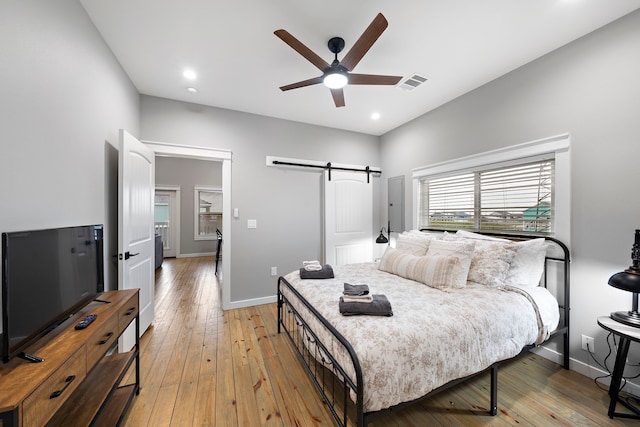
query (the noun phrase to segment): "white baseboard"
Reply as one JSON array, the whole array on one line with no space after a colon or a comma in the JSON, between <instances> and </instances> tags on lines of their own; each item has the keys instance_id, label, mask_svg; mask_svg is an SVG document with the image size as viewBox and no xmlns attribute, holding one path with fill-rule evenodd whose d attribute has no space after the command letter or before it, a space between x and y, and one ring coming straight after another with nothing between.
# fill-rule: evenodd
<instances>
[{"instance_id":1,"label":"white baseboard","mask_svg":"<svg viewBox=\"0 0 640 427\"><path fill-rule=\"evenodd\" d=\"M211 256L215 256L216 253L215 252L211 252L209 253L198 253L180 254L175 257L178 258L183 258L196 257Z\"/></svg>"},{"instance_id":2,"label":"white baseboard","mask_svg":"<svg viewBox=\"0 0 640 427\"><path fill-rule=\"evenodd\" d=\"M273 296L244 300L236 301L231 301L229 305L229 309L233 309L242 308L259 305L273 303L277 301L277 296L273 295Z\"/></svg>"},{"instance_id":3,"label":"white baseboard","mask_svg":"<svg viewBox=\"0 0 640 427\"><path fill-rule=\"evenodd\" d=\"M572 358L570 358L570 369L594 380L599 377L598 382L608 386L610 385L610 378L607 372L603 370L598 366L591 365ZM554 350L549 349L543 346L539 346L531 351L547 359L562 365L562 354ZM628 381L622 390L634 396L640 396L640 384Z\"/></svg>"}]
</instances>

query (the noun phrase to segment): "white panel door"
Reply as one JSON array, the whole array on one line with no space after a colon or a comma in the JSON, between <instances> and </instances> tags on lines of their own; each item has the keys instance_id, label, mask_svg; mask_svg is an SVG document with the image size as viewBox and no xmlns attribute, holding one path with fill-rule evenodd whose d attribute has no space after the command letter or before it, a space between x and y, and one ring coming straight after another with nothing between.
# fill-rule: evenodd
<instances>
[{"instance_id":1,"label":"white panel door","mask_svg":"<svg viewBox=\"0 0 640 427\"><path fill-rule=\"evenodd\" d=\"M329 171L325 171L324 176L324 248L325 258L324 262L334 266L362 262L373 261L373 238L372 234L373 220L373 183L367 183L367 174L334 170L330 172L331 180L329 180Z\"/></svg>"},{"instance_id":2,"label":"white panel door","mask_svg":"<svg viewBox=\"0 0 640 427\"><path fill-rule=\"evenodd\" d=\"M154 152L121 128L120 133L119 160L119 184L118 243L118 289L140 289L140 334L142 335L152 322L154 315L154 247L155 243L154 218L154 204L155 156ZM135 329L131 327L122 335L121 350L128 351L135 342Z\"/></svg>"}]
</instances>

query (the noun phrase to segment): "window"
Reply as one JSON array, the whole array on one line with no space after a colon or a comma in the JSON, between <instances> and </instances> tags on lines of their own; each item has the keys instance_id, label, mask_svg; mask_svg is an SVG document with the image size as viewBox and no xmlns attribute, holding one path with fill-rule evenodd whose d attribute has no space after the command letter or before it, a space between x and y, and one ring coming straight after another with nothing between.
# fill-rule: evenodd
<instances>
[{"instance_id":1,"label":"window","mask_svg":"<svg viewBox=\"0 0 640 427\"><path fill-rule=\"evenodd\" d=\"M568 133L556 136L515 145L418 168L413 170L414 206L413 228L433 228L447 230L465 229L522 234L530 233L550 235L570 242L570 142Z\"/></svg>"},{"instance_id":2,"label":"window","mask_svg":"<svg viewBox=\"0 0 640 427\"><path fill-rule=\"evenodd\" d=\"M420 228L467 229L500 232L516 232L551 233L553 229L553 202L554 160L550 159L514 165L482 168L478 170L451 175L426 177L420 180L421 214L419 224Z\"/></svg>"},{"instance_id":3,"label":"window","mask_svg":"<svg viewBox=\"0 0 640 427\"><path fill-rule=\"evenodd\" d=\"M216 240L216 229L222 229L222 190L217 188L205 187L195 187L195 240Z\"/></svg>"}]
</instances>

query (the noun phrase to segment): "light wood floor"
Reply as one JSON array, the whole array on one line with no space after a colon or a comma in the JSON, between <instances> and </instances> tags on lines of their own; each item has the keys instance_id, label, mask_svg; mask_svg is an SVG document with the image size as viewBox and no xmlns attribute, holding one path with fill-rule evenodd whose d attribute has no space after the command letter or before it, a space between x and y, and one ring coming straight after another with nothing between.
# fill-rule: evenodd
<instances>
[{"instance_id":1,"label":"light wood floor","mask_svg":"<svg viewBox=\"0 0 640 427\"><path fill-rule=\"evenodd\" d=\"M126 426L263 426L334 426L333 421L296 357L286 336L277 334L275 304L271 304L222 312L218 282L213 270L213 257L168 259L156 274L156 313L154 323L141 339L141 391L132 404L125 422ZM607 417L608 396L589 379L532 354L528 354L502 366L499 375L499 414L493 418L485 413L489 403L489 376L484 375L397 412L376 420L371 426L504 426L508 425L531 426L565 425L610 426L639 425L638 421L618 419L612 420Z\"/></svg>"}]
</instances>

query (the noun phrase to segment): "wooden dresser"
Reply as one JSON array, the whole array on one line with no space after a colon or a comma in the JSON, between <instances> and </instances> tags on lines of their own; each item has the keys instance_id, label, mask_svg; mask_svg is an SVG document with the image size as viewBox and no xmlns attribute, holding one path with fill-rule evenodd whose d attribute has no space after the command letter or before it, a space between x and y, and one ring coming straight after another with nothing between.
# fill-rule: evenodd
<instances>
[{"instance_id":1,"label":"wooden dresser","mask_svg":"<svg viewBox=\"0 0 640 427\"><path fill-rule=\"evenodd\" d=\"M115 426L120 422L135 394L139 393L139 293L137 289L105 292L57 328L28 348L26 352L44 358L43 362L33 363L17 357L0 366L0 427L38 427L46 425L57 426ZM124 331L135 319L136 343L129 352L117 353L118 339ZM76 330L75 325L88 314L97 314L96 318L86 329ZM135 378L128 382L125 381L125 376ZM134 375L126 375L130 370Z\"/></svg>"}]
</instances>

